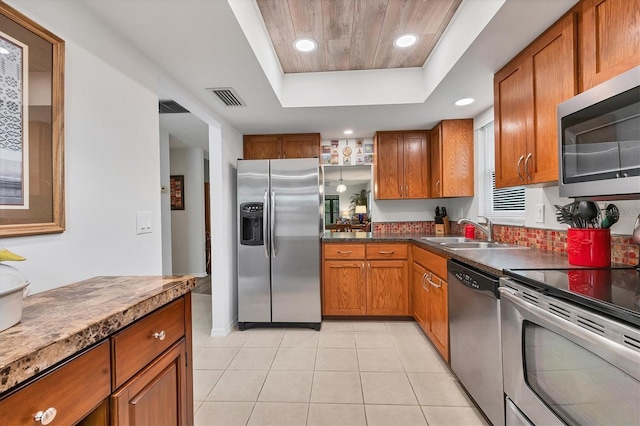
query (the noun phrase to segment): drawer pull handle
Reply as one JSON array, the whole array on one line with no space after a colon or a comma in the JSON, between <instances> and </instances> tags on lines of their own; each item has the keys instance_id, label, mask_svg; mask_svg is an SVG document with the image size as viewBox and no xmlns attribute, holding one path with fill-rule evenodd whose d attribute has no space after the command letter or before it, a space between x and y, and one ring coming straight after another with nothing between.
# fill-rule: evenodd
<instances>
[{"instance_id":1,"label":"drawer pull handle","mask_svg":"<svg viewBox=\"0 0 640 426\"><path fill-rule=\"evenodd\" d=\"M43 425L47 425L52 422L55 418L57 414L57 410L53 407L50 407L44 411L39 411L35 414L34 419L36 422L40 422Z\"/></svg>"},{"instance_id":2,"label":"drawer pull handle","mask_svg":"<svg viewBox=\"0 0 640 426\"><path fill-rule=\"evenodd\" d=\"M164 330L163 330L158 333L153 333L153 338L160 340L164 340L166 336L166 334Z\"/></svg>"},{"instance_id":3,"label":"drawer pull handle","mask_svg":"<svg viewBox=\"0 0 640 426\"><path fill-rule=\"evenodd\" d=\"M385 251L380 250L379 253L382 254L392 254L395 252L393 251L395 250Z\"/></svg>"},{"instance_id":4,"label":"drawer pull handle","mask_svg":"<svg viewBox=\"0 0 640 426\"><path fill-rule=\"evenodd\" d=\"M352 252L352 250L345 250L347 251L338 250L338 254L351 254Z\"/></svg>"},{"instance_id":5,"label":"drawer pull handle","mask_svg":"<svg viewBox=\"0 0 640 426\"><path fill-rule=\"evenodd\" d=\"M441 288L442 286L442 282L440 279L440 285L438 285L434 282L432 281L433 277L433 274L429 274L426 279L430 284L431 285L437 288Z\"/></svg>"}]
</instances>

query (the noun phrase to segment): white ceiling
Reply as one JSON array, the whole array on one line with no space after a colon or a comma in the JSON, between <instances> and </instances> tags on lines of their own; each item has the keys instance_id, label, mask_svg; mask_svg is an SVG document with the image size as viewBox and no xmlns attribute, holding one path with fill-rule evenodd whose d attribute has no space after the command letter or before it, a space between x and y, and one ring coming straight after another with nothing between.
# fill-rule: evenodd
<instances>
[{"instance_id":1,"label":"white ceiling","mask_svg":"<svg viewBox=\"0 0 640 426\"><path fill-rule=\"evenodd\" d=\"M249 42L228 2L224 0L165 0L161 1L137 0L120 1L104 0L86 0L87 7L168 74L243 134L320 132L323 139L344 138L343 130L349 128L355 132L350 137L372 137L376 130L429 129L442 119L475 117L493 105L493 74L578 1L576 0L505 0L464 0L462 4L482 2L493 7L498 3L501 7L453 66L443 71L444 76L424 102L403 104L387 104L348 106L300 107L283 107L262 66ZM208 129L190 114L161 115L161 127L168 129L172 135L172 146L189 145L207 147ZM244 107L225 107L205 89L211 87L233 87L248 106ZM474 97L476 102L466 107L454 107L453 101L462 97ZM316 90L323 90L323 75L316 75ZM245 6L254 0L228 0ZM370 90L379 90L374 80L369 80ZM159 93L160 98L171 98L171 93ZM443 34L443 40L452 32L451 27ZM430 64L430 57L425 65L437 68L437 64ZM427 86L430 76L424 75ZM335 77L335 72L326 75Z\"/></svg>"}]
</instances>

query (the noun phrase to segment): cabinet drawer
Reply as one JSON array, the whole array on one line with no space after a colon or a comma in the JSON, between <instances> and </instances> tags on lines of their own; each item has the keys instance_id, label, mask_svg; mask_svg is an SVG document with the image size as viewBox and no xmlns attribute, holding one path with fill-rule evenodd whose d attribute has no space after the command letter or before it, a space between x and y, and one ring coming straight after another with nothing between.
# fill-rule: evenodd
<instances>
[{"instance_id":1,"label":"cabinet drawer","mask_svg":"<svg viewBox=\"0 0 640 426\"><path fill-rule=\"evenodd\" d=\"M447 280L447 258L438 255L431 252L414 246L412 250L413 261L418 263L422 266L434 272L438 276L444 280Z\"/></svg>"},{"instance_id":2,"label":"cabinet drawer","mask_svg":"<svg viewBox=\"0 0 640 426\"><path fill-rule=\"evenodd\" d=\"M372 243L366 245L366 253L367 259L375 260L390 259L406 259L408 256L408 248L407 244Z\"/></svg>"},{"instance_id":3,"label":"cabinet drawer","mask_svg":"<svg viewBox=\"0 0 640 426\"><path fill-rule=\"evenodd\" d=\"M324 259L365 259L365 248L364 244L324 244Z\"/></svg>"},{"instance_id":4,"label":"cabinet drawer","mask_svg":"<svg viewBox=\"0 0 640 426\"><path fill-rule=\"evenodd\" d=\"M180 298L166 306L150 314L124 330L112 337L113 345L114 375L114 389L119 387L140 370L178 340L185 335L185 307L184 298Z\"/></svg>"},{"instance_id":5,"label":"cabinet drawer","mask_svg":"<svg viewBox=\"0 0 640 426\"><path fill-rule=\"evenodd\" d=\"M110 378L110 355L109 342L105 341L94 348L74 358L32 382L25 387L0 401L0 424L4 425L23 424L35 424L34 416L37 412L55 408L56 412L54 424L68 425L77 423L103 401L111 393Z\"/></svg>"}]
</instances>

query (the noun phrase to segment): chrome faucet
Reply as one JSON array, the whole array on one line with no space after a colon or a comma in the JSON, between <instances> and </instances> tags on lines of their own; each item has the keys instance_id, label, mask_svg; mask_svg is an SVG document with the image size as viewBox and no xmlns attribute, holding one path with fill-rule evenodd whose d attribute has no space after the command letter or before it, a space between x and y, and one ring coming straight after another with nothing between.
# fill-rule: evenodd
<instances>
[{"instance_id":1,"label":"chrome faucet","mask_svg":"<svg viewBox=\"0 0 640 426\"><path fill-rule=\"evenodd\" d=\"M462 224L466 223L470 224L474 226L481 231L486 235L489 242L493 241L493 223L487 216L477 216L486 220L485 224L481 224L464 218L458 220L458 224Z\"/></svg>"}]
</instances>

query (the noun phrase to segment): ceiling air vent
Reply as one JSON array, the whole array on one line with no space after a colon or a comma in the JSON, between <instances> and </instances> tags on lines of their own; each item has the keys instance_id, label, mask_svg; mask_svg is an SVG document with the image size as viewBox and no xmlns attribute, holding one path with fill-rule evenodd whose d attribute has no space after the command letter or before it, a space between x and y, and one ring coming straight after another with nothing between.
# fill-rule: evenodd
<instances>
[{"instance_id":1,"label":"ceiling air vent","mask_svg":"<svg viewBox=\"0 0 640 426\"><path fill-rule=\"evenodd\" d=\"M233 88L229 87L223 87L221 88L207 88L206 90L213 94L216 97L225 105L229 107L240 106L247 106L240 98Z\"/></svg>"},{"instance_id":2,"label":"ceiling air vent","mask_svg":"<svg viewBox=\"0 0 640 426\"><path fill-rule=\"evenodd\" d=\"M159 100L159 114L185 113L189 113L189 111L175 101L168 99L164 100Z\"/></svg>"}]
</instances>

